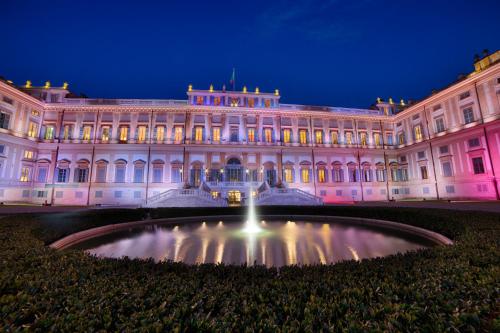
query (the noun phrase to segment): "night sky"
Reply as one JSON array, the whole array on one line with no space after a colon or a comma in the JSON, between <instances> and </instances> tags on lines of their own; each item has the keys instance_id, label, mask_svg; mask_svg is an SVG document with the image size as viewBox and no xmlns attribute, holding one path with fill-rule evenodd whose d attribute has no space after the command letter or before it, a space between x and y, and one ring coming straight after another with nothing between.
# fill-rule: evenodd
<instances>
[{"instance_id":1,"label":"night sky","mask_svg":"<svg viewBox=\"0 0 500 333\"><path fill-rule=\"evenodd\" d=\"M57 87L67 80L73 93L84 93L90 97L117 98L164 98L185 99L187 86L191 83L195 89L207 89L212 82L217 90L230 80L232 68L236 68L237 90L245 84L251 91L258 85L261 91L281 90L282 102L289 103L357 107L368 107L378 97L408 98L419 99L455 80L460 73L473 71L473 56L485 49L492 51L500 48L500 1L415 1L411 0L295 1L122 1L39 1L0 0L0 20L2 27L0 62L0 75L22 85L27 79L40 86L48 79Z\"/></svg>"}]
</instances>

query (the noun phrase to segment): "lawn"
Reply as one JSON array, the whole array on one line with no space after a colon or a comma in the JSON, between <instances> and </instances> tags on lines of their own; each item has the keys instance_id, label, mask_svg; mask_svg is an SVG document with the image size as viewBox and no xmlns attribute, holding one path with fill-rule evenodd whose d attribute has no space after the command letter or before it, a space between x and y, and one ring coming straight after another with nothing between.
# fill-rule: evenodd
<instances>
[{"instance_id":1,"label":"lawn","mask_svg":"<svg viewBox=\"0 0 500 333\"><path fill-rule=\"evenodd\" d=\"M4 217L0 222L0 314L2 330L57 331L125 331L137 329L152 331L350 331L355 332L380 331L435 332L452 331L500 331L499 311L500 261L500 214L480 212L457 212L431 209L356 207L269 207L260 209L262 214L306 214L356 216L385 219L418 226L441 233L455 241L455 246L437 247L411 253L361 261L347 261L335 265L295 266L280 269L210 264L194 266L168 262L158 264L151 261L132 260L98 259L75 250L56 251L45 246L55 240L77 231L100 225L144 219L147 214L153 218L182 216L242 213L239 208L196 209L106 210L40 215L20 215Z\"/></svg>"}]
</instances>

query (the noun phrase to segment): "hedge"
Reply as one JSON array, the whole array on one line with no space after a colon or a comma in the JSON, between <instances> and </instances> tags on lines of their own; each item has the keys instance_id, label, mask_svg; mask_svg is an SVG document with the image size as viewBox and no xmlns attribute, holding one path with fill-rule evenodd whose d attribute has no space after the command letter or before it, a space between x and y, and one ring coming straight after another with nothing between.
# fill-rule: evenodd
<instances>
[{"instance_id":1,"label":"hedge","mask_svg":"<svg viewBox=\"0 0 500 333\"><path fill-rule=\"evenodd\" d=\"M157 263L150 260L99 259L75 250L54 251L45 245L63 236L93 226L141 219L192 215L233 214L241 212L238 208L199 209L105 210L35 216L30 214L4 217L0 222L0 314L2 330L7 331L213 331L325 331L346 332L387 331L428 332L461 331L500 332L499 308L500 262L500 214L438 210L343 207L260 207L260 214L312 214L372 217L412 224L442 233L457 242L452 246L444 246L369 260L347 261L334 265L290 266L279 269L273 268L205 264L192 266L173 262Z\"/></svg>"}]
</instances>

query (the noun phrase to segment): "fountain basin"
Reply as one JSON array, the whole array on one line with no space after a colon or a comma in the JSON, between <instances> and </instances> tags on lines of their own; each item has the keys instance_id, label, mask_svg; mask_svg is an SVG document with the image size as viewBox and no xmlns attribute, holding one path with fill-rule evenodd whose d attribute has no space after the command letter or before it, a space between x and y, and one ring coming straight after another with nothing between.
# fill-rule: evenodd
<instances>
[{"instance_id":1,"label":"fountain basin","mask_svg":"<svg viewBox=\"0 0 500 333\"><path fill-rule=\"evenodd\" d=\"M151 258L157 261L180 261L190 264L223 262L227 264L261 264L270 267L297 264L327 264L347 260L379 257L441 245L451 245L452 241L441 235L425 229L388 221L360 218L320 216L295 216L293 221L281 216L270 215L259 218L258 225L260 229L254 232L245 231L246 224L240 216L225 216L163 219L133 222L104 226L76 233L54 243L50 246L57 249L73 248L84 250L93 255L116 258L125 257L146 259Z\"/></svg>"}]
</instances>

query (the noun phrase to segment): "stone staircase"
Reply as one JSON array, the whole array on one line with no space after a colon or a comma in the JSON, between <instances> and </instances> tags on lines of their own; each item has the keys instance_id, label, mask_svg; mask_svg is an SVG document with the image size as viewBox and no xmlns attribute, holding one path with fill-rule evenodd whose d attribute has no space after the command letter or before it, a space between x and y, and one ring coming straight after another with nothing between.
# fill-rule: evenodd
<instances>
[{"instance_id":1,"label":"stone staircase","mask_svg":"<svg viewBox=\"0 0 500 333\"><path fill-rule=\"evenodd\" d=\"M227 202L220 198L213 198L210 192L206 191L200 185L200 188L186 189L171 189L148 198L147 202L142 203L142 207L150 208L165 207L220 207L227 206Z\"/></svg>"},{"instance_id":2,"label":"stone staircase","mask_svg":"<svg viewBox=\"0 0 500 333\"><path fill-rule=\"evenodd\" d=\"M299 205L308 206L319 205L323 205L323 200L322 198L301 190L293 188L271 188L267 187L257 194L255 202L256 205Z\"/></svg>"}]
</instances>

